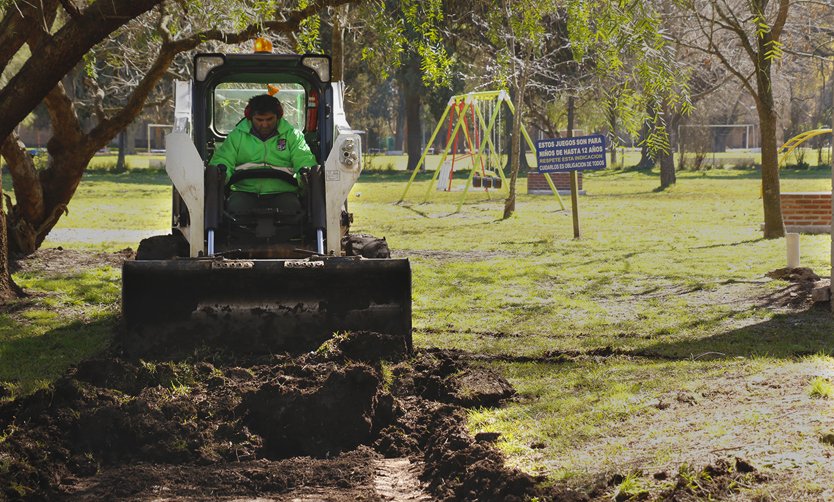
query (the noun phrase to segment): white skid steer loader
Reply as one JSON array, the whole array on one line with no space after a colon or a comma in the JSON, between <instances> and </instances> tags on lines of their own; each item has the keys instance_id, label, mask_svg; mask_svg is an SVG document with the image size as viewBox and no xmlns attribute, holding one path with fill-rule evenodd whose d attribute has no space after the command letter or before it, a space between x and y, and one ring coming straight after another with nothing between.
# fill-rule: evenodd
<instances>
[{"instance_id":1,"label":"white skid steer loader","mask_svg":"<svg viewBox=\"0 0 834 502\"><path fill-rule=\"evenodd\" d=\"M136 259L123 264L122 308L125 327L120 345L127 354L138 355L168 351L185 354L205 345L244 354L311 351L339 331L371 331L401 337L407 350L411 350L411 274L408 259L345 256L344 240L350 220L346 200L361 171L361 137L347 123L343 107L341 82L330 82L330 58L323 55L255 54L198 54L194 60L194 81L177 85L177 126L167 137L166 170L173 184L172 234L148 238L140 244ZM283 105L285 118L301 131L320 165L302 172L301 214L289 219L278 211L261 210L245 215L233 215L225 210L225 176L206 166L214 151L243 116L248 98L268 92L276 95Z\"/></svg>"}]
</instances>

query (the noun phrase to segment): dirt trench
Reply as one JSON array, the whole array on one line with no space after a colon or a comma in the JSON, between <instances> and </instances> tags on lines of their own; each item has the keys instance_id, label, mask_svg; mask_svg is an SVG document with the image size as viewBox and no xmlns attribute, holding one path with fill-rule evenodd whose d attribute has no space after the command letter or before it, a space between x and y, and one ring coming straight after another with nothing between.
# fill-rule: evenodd
<instances>
[{"instance_id":1,"label":"dirt trench","mask_svg":"<svg viewBox=\"0 0 834 502\"><path fill-rule=\"evenodd\" d=\"M298 356L274 355L240 359L224 358L196 361L129 360L110 354L78 364L48 388L0 406L0 488L7 499L52 500L152 499L189 500L253 498L283 500L521 500L539 495L534 478L506 467L491 438L476 440L466 431L464 406L495 406L514 395L511 385L495 373L474 367L442 351L423 351L406 358L401 350L381 339L368 344L378 334L363 332L344 335L315 352Z\"/></svg>"}]
</instances>

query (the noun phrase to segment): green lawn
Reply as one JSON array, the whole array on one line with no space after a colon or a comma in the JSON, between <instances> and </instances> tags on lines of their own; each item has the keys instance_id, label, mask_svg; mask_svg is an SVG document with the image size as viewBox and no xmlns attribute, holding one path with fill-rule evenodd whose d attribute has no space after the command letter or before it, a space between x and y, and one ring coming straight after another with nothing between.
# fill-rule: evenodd
<instances>
[{"instance_id":1,"label":"green lawn","mask_svg":"<svg viewBox=\"0 0 834 502\"><path fill-rule=\"evenodd\" d=\"M756 299L777 294L788 283L766 279L765 273L785 266L785 241L762 239L758 171L718 170L679 173L676 186L657 192L658 173L611 171L586 173L579 205L582 237L574 240L570 210L562 211L554 197L526 195L526 178L520 178L516 215L502 221L503 192L470 191L461 212L454 212L462 194L431 191L431 202L422 204L430 173L419 175L403 204L397 204L408 178L397 158L376 157L351 194L348 205L355 218L353 230L386 237L396 257L409 257L412 263L414 344L416 348L439 347L497 356L502 361L489 364L510 379L521 397L504 408L471 411L471 429L501 432L499 444L514 465L559 481L588 476L588 459L576 453L606 440L616 428L636 420L650 424L659 411L653 404L671 392L701 392L731 374L743 381L770 369L805 363L812 354L816 365L830 365L834 347L834 321L824 308L796 314L769 307ZM45 296L31 300L40 307L42 319L10 314L0 316L0 378L23 392L55 377L68 365L107 343L104 333L117 321L118 279L107 268L57 280L18 274L17 281ZM142 170L124 174L88 173L56 230L69 231L164 231L169 223L170 189L162 173ZM783 170L782 191L830 191L831 174L829 169ZM823 276L831 274L829 235L802 235L801 262ZM47 241L47 246L116 250L138 244L127 240L93 243L68 239ZM622 455L627 438L593 451L611 463ZM77 287L79 281L101 282L104 293L94 298ZM62 302L61 312L76 312L58 319L48 313L47 302ZM674 457L660 446L652 452L652 462L661 463ZM84 351L69 349L79 335L85 340Z\"/></svg>"}]
</instances>

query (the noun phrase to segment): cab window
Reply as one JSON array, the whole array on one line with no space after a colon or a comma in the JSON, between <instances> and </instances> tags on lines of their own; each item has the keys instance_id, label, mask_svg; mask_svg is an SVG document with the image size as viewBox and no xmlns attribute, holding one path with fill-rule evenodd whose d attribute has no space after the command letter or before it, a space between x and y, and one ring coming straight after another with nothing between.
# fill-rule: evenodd
<instances>
[{"instance_id":1,"label":"cab window","mask_svg":"<svg viewBox=\"0 0 834 502\"><path fill-rule=\"evenodd\" d=\"M303 130L305 123L305 110L306 96L304 87L296 83L287 83L273 84L238 82L225 82L217 85L213 92L213 113L212 122L215 132L224 136L234 129L239 122L243 118L246 105L250 98L256 95L267 93L271 90L278 89L275 97L279 99L284 109L284 118L295 128Z\"/></svg>"}]
</instances>

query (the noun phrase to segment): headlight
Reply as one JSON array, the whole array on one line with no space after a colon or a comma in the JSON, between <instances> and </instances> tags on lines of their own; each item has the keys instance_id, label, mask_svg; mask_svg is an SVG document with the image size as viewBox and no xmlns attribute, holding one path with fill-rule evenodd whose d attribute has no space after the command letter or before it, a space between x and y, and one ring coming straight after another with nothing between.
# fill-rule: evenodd
<instances>
[{"instance_id":1,"label":"headlight","mask_svg":"<svg viewBox=\"0 0 834 502\"><path fill-rule=\"evenodd\" d=\"M340 159L343 164L348 167L352 167L356 163L358 159L358 154L356 151L356 142L352 139L346 139L343 143L341 149L341 157Z\"/></svg>"}]
</instances>

